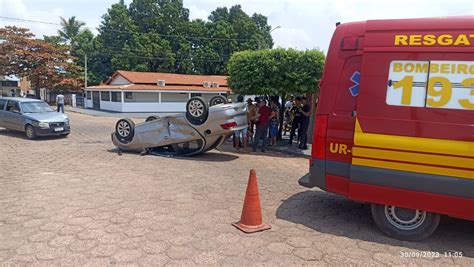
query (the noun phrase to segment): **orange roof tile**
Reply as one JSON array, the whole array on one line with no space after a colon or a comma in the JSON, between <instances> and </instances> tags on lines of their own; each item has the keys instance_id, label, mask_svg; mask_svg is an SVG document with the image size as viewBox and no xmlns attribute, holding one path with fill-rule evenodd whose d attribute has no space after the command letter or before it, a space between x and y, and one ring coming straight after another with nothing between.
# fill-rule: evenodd
<instances>
[{"instance_id":1,"label":"orange roof tile","mask_svg":"<svg viewBox=\"0 0 474 267\"><path fill-rule=\"evenodd\" d=\"M102 84L104 85L92 86L86 89L99 90L117 90L126 91L133 90L131 91L148 90L173 91L191 91L214 92L224 92L231 91L230 88L221 86L218 88L207 88L200 86L178 86L180 85L172 86L165 86L163 87L155 85L143 85L141 84L137 85L133 84L125 85L108 85Z\"/></svg>"},{"instance_id":2,"label":"orange roof tile","mask_svg":"<svg viewBox=\"0 0 474 267\"><path fill-rule=\"evenodd\" d=\"M165 80L165 84L176 85L198 85L202 86L203 82L218 82L222 86L227 86L227 76L209 75L198 75L176 74L167 73L147 72L139 72L119 70L118 69L106 83L108 84L118 75L120 75L126 79L131 83L138 84L156 84L158 80Z\"/></svg>"}]
</instances>

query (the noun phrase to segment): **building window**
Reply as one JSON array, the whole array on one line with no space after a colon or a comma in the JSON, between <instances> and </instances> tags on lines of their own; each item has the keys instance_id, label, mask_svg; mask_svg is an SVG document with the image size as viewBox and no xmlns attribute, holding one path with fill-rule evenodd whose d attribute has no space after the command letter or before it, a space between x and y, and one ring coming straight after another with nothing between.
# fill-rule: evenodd
<instances>
[{"instance_id":1,"label":"building window","mask_svg":"<svg viewBox=\"0 0 474 267\"><path fill-rule=\"evenodd\" d=\"M125 92L126 96L124 102L147 103L153 102L154 103L158 103L159 101L159 94L157 91L156 93L152 92Z\"/></svg>"},{"instance_id":2,"label":"building window","mask_svg":"<svg viewBox=\"0 0 474 267\"><path fill-rule=\"evenodd\" d=\"M89 100L91 100L91 95L92 95L91 91L86 91L86 98Z\"/></svg>"},{"instance_id":3,"label":"building window","mask_svg":"<svg viewBox=\"0 0 474 267\"><path fill-rule=\"evenodd\" d=\"M111 92L111 96L112 102L121 102L121 92Z\"/></svg>"},{"instance_id":4,"label":"building window","mask_svg":"<svg viewBox=\"0 0 474 267\"><path fill-rule=\"evenodd\" d=\"M105 92L101 92L101 101L110 101L110 92L108 91L103 91Z\"/></svg>"},{"instance_id":5,"label":"building window","mask_svg":"<svg viewBox=\"0 0 474 267\"><path fill-rule=\"evenodd\" d=\"M161 102L169 102L180 103L184 103L188 101L189 99L189 93L161 93Z\"/></svg>"},{"instance_id":6,"label":"building window","mask_svg":"<svg viewBox=\"0 0 474 267\"><path fill-rule=\"evenodd\" d=\"M201 97L202 94L200 93L191 93L191 97Z\"/></svg>"}]
</instances>

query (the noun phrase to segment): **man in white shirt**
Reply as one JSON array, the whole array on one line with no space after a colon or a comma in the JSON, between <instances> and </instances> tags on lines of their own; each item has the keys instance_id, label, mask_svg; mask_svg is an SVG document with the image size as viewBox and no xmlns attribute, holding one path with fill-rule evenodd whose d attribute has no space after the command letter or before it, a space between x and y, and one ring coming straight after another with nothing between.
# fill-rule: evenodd
<instances>
[{"instance_id":1,"label":"man in white shirt","mask_svg":"<svg viewBox=\"0 0 474 267\"><path fill-rule=\"evenodd\" d=\"M60 94L59 93L56 97L57 111L58 112L60 112L60 109L63 114L64 112L64 101L65 99L64 95Z\"/></svg>"}]
</instances>

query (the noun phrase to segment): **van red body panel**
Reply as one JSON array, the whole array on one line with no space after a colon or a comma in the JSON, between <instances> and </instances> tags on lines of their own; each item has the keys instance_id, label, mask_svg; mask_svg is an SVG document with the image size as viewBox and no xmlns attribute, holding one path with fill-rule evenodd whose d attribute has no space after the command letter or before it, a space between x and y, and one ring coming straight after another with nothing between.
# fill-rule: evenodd
<instances>
[{"instance_id":1,"label":"van red body panel","mask_svg":"<svg viewBox=\"0 0 474 267\"><path fill-rule=\"evenodd\" d=\"M474 21L474 16L445 18L371 21L342 24L338 26L332 38L321 83L317 114L327 116L327 123L323 126L316 124L313 138L317 140L325 132L325 147L319 146L313 150L309 178L300 179L300 184L307 187L317 187L355 200L427 211L465 219L474 220L474 106ZM324 158L316 158L317 149L325 149Z\"/></svg>"}]
</instances>

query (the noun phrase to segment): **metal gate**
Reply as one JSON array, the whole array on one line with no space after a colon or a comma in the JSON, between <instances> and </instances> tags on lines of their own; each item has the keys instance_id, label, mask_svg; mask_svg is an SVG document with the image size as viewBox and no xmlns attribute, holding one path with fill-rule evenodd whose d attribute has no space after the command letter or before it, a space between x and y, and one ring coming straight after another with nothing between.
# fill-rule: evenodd
<instances>
[{"instance_id":1,"label":"metal gate","mask_svg":"<svg viewBox=\"0 0 474 267\"><path fill-rule=\"evenodd\" d=\"M99 110L100 108L100 96L99 92L95 91L92 92L93 104L93 109Z\"/></svg>"}]
</instances>

